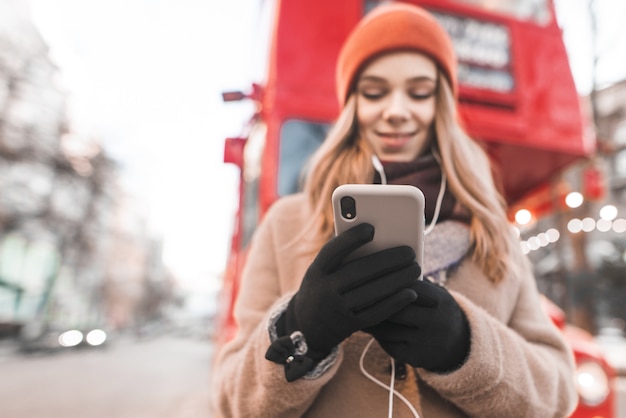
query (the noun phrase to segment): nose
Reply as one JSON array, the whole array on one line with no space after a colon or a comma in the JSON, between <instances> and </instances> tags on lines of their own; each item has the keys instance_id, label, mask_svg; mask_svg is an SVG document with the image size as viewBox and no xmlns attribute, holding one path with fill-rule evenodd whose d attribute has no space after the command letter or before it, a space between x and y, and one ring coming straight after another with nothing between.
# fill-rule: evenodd
<instances>
[{"instance_id":1,"label":"nose","mask_svg":"<svg viewBox=\"0 0 626 418\"><path fill-rule=\"evenodd\" d=\"M390 123L394 123L406 121L410 116L408 104L408 99L403 91L396 90L389 96L389 100L385 109L383 113L383 118Z\"/></svg>"}]
</instances>

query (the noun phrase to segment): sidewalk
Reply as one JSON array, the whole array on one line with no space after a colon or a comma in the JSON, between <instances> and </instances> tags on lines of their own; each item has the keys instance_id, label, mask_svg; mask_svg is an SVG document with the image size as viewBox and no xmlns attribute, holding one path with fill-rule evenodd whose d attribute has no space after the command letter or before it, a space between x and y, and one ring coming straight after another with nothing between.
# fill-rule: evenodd
<instances>
[{"instance_id":1,"label":"sidewalk","mask_svg":"<svg viewBox=\"0 0 626 418\"><path fill-rule=\"evenodd\" d=\"M15 357L17 353L18 345L16 341L8 339L9 340L0 340L0 363L10 360Z\"/></svg>"}]
</instances>

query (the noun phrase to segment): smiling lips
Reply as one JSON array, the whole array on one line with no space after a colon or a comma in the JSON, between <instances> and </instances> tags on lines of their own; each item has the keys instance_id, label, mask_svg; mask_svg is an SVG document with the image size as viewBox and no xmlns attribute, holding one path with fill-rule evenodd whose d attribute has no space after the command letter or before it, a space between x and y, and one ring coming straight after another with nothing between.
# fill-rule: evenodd
<instances>
[{"instance_id":1,"label":"smiling lips","mask_svg":"<svg viewBox=\"0 0 626 418\"><path fill-rule=\"evenodd\" d=\"M410 141L412 137L416 134L415 132L403 133L405 132L397 133L389 133L377 132L377 134L383 141L388 147L392 147L394 148L403 146Z\"/></svg>"}]
</instances>

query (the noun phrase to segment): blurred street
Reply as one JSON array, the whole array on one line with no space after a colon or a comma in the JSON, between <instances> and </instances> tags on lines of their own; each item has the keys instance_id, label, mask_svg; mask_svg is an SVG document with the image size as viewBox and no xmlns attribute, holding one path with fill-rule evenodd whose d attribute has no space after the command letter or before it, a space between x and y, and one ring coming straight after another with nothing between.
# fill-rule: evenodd
<instances>
[{"instance_id":1,"label":"blurred street","mask_svg":"<svg viewBox=\"0 0 626 418\"><path fill-rule=\"evenodd\" d=\"M96 349L70 350L53 354L17 355L6 344L0 346L0 417L7 418L210 418L208 406L211 342L207 339L172 337L157 337L141 340L125 337L114 342L108 348ZM617 380L616 418L626 418L626 376Z\"/></svg>"},{"instance_id":2,"label":"blurred street","mask_svg":"<svg viewBox=\"0 0 626 418\"><path fill-rule=\"evenodd\" d=\"M184 418L208 417L208 385L211 345L208 339L160 337L142 340L127 337L112 343L109 347L98 349L71 350L54 354L20 355L12 354L7 347L0 347L0 417L7 418Z\"/></svg>"}]
</instances>

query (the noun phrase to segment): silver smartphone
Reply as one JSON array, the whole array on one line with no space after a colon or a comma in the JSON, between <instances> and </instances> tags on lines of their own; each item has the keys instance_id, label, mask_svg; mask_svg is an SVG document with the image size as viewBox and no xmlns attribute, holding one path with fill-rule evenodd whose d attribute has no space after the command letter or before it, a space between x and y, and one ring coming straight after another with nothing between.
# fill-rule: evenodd
<instances>
[{"instance_id":1,"label":"silver smartphone","mask_svg":"<svg viewBox=\"0 0 626 418\"><path fill-rule=\"evenodd\" d=\"M423 248L425 223L424 210L425 202L423 193L419 188L408 185L345 184L336 188L332 195L332 204L334 216L335 233L338 234L361 223L368 223L374 225L375 231L373 240L355 251L350 258L354 258L374 252L401 245L410 246L415 251L417 264L423 265Z\"/></svg>"}]
</instances>

